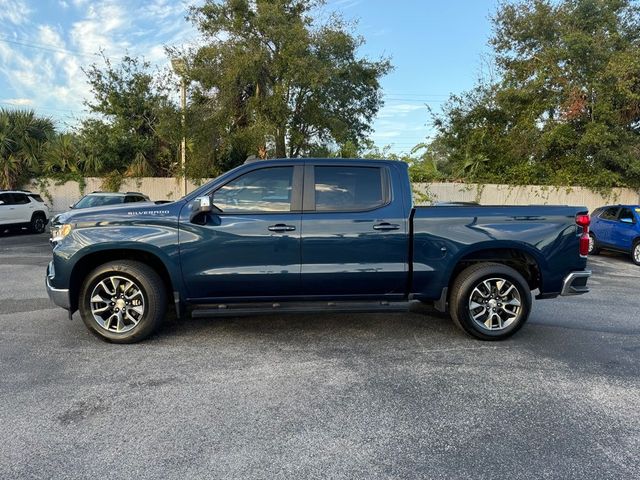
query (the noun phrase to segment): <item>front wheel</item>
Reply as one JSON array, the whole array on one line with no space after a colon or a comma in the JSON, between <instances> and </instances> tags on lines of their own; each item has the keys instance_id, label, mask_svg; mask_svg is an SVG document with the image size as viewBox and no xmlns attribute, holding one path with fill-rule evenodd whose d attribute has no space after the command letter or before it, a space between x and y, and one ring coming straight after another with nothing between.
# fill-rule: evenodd
<instances>
[{"instance_id":1,"label":"front wheel","mask_svg":"<svg viewBox=\"0 0 640 480\"><path fill-rule=\"evenodd\" d=\"M636 241L633 246L632 251L632 258L633 262L637 265L640 265L640 241Z\"/></svg>"},{"instance_id":2,"label":"front wheel","mask_svg":"<svg viewBox=\"0 0 640 480\"><path fill-rule=\"evenodd\" d=\"M80 292L79 308L83 321L89 330L104 340L116 343L133 343L143 340L156 331L164 319L167 301L166 289L160 277L155 270L140 262L125 260L108 262L96 268L85 279Z\"/></svg>"},{"instance_id":3,"label":"front wheel","mask_svg":"<svg viewBox=\"0 0 640 480\"><path fill-rule=\"evenodd\" d=\"M531 308L531 294L528 284L521 274L512 268L502 264L494 263L479 263L471 266L462 271L454 281L449 299L451 317L456 325L467 333L477 338L485 340L502 340L512 335L522 327L528 318Z\"/></svg>"}]
</instances>

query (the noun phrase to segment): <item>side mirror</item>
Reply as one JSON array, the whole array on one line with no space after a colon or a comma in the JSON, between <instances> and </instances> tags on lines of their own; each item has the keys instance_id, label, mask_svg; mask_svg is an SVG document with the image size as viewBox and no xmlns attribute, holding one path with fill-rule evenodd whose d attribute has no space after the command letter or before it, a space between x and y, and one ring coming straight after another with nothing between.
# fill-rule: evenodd
<instances>
[{"instance_id":1,"label":"side mirror","mask_svg":"<svg viewBox=\"0 0 640 480\"><path fill-rule=\"evenodd\" d=\"M633 220L630 218L621 218L620 221L624 223L631 224L633 223Z\"/></svg>"},{"instance_id":2,"label":"side mirror","mask_svg":"<svg viewBox=\"0 0 640 480\"><path fill-rule=\"evenodd\" d=\"M208 213L212 211L212 205L210 196L202 196L196 198L192 203L192 209L190 217L190 221L194 221L195 219L203 214Z\"/></svg>"}]
</instances>

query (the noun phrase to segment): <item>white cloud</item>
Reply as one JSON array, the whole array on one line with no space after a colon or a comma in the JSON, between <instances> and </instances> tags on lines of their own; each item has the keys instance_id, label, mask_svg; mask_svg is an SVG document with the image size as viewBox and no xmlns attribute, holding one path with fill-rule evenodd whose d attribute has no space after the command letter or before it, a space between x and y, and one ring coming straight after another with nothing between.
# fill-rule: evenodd
<instances>
[{"instance_id":1,"label":"white cloud","mask_svg":"<svg viewBox=\"0 0 640 480\"><path fill-rule=\"evenodd\" d=\"M26 98L8 98L6 99L1 99L0 103L4 103L13 105L18 106L26 106L31 105L34 103L32 99Z\"/></svg>"},{"instance_id":2,"label":"white cloud","mask_svg":"<svg viewBox=\"0 0 640 480\"><path fill-rule=\"evenodd\" d=\"M51 116L65 124L74 124L87 113L82 102L92 97L82 68L94 63L101 64L103 59L97 54L101 49L115 64L126 54L143 57L154 65L165 67L168 63L163 46L178 44L196 36L193 26L185 20L187 4L184 0L153 0L137 3L124 0L57 0L58 8L54 18L44 17L43 12L34 6L31 13L23 1L0 0L0 18L20 25L6 31L6 36L21 45L0 42L0 89L7 104L31 106L40 114ZM39 5L34 0L31 5ZM67 9L63 3L72 8Z\"/></svg>"},{"instance_id":3,"label":"white cloud","mask_svg":"<svg viewBox=\"0 0 640 480\"><path fill-rule=\"evenodd\" d=\"M425 110L428 108L424 105L414 104L386 104L380 111L377 118L389 118L393 117L404 116L413 112L420 110Z\"/></svg>"},{"instance_id":4,"label":"white cloud","mask_svg":"<svg viewBox=\"0 0 640 480\"><path fill-rule=\"evenodd\" d=\"M24 0L0 0L0 21L5 21L15 25L23 24L28 18L31 12Z\"/></svg>"}]
</instances>

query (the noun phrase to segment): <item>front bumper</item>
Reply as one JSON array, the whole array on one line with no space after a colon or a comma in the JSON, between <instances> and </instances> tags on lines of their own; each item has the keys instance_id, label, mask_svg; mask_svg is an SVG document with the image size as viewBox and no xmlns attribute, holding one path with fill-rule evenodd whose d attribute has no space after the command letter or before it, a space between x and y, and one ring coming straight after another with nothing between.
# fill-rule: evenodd
<instances>
[{"instance_id":1,"label":"front bumper","mask_svg":"<svg viewBox=\"0 0 640 480\"><path fill-rule=\"evenodd\" d=\"M587 280L591 275L591 271L586 270L584 271L580 271L572 272L564 279L562 288L561 295L566 296L583 294L589 292L589 288L587 286Z\"/></svg>"},{"instance_id":2,"label":"front bumper","mask_svg":"<svg viewBox=\"0 0 640 480\"><path fill-rule=\"evenodd\" d=\"M70 309L69 289L59 289L52 287L51 283L51 279L55 278L55 270L52 262L48 264L45 280L47 292L50 299L56 305L68 310Z\"/></svg>"}]
</instances>

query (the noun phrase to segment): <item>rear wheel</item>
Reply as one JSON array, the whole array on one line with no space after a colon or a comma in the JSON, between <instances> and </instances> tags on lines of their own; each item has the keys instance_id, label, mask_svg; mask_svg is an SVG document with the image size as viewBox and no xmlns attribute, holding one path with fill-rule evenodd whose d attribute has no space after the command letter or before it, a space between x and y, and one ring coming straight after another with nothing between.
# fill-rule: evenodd
<instances>
[{"instance_id":1,"label":"rear wheel","mask_svg":"<svg viewBox=\"0 0 640 480\"><path fill-rule=\"evenodd\" d=\"M637 265L640 265L640 240L634 243L632 250L632 258L633 262Z\"/></svg>"},{"instance_id":2,"label":"rear wheel","mask_svg":"<svg viewBox=\"0 0 640 480\"><path fill-rule=\"evenodd\" d=\"M155 270L140 262L125 260L106 263L96 268L87 276L80 293L79 308L83 321L90 331L106 341L117 343L133 343L143 340L155 332L164 320L167 301L166 291L162 280Z\"/></svg>"},{"instance_id":3,"label":"rear wheel","mask_svg":"<svg viewBox=\"0 0 640 480\"><path fill-rule=\"evenodd\" d=\"M44 233L46 224L46 219L43 214L37 213L32 216L30 224L30 230L34 233Z\"/></svg>"},{"instance_id":4,"label":"rear wheel","mask_svg":"<svg viewBox=\"0 0 640 480\"><path fill-rule=\"evenodd\" d=\"M455 324L465 332L477 338L485 340L502 340L512 335L522 327L528 318L531 308L531 294L528 284L521 274L512 268L502 264L492 263L480 263L471 266L462 271L454 281L449 300L451 316Z\"/></svg>"},{"instance_id":5,"label":"rear wheel","mask_svg":"<svg viewBox=\"0 0 640 480\"><path fill-rule=\"evenodd\" d=\"M597 241L594 234L593 233L589 233L589 241L588 254L591 255L597 255L600 253L600 249L597 244Z\"/></svg>"}]
</instances>

